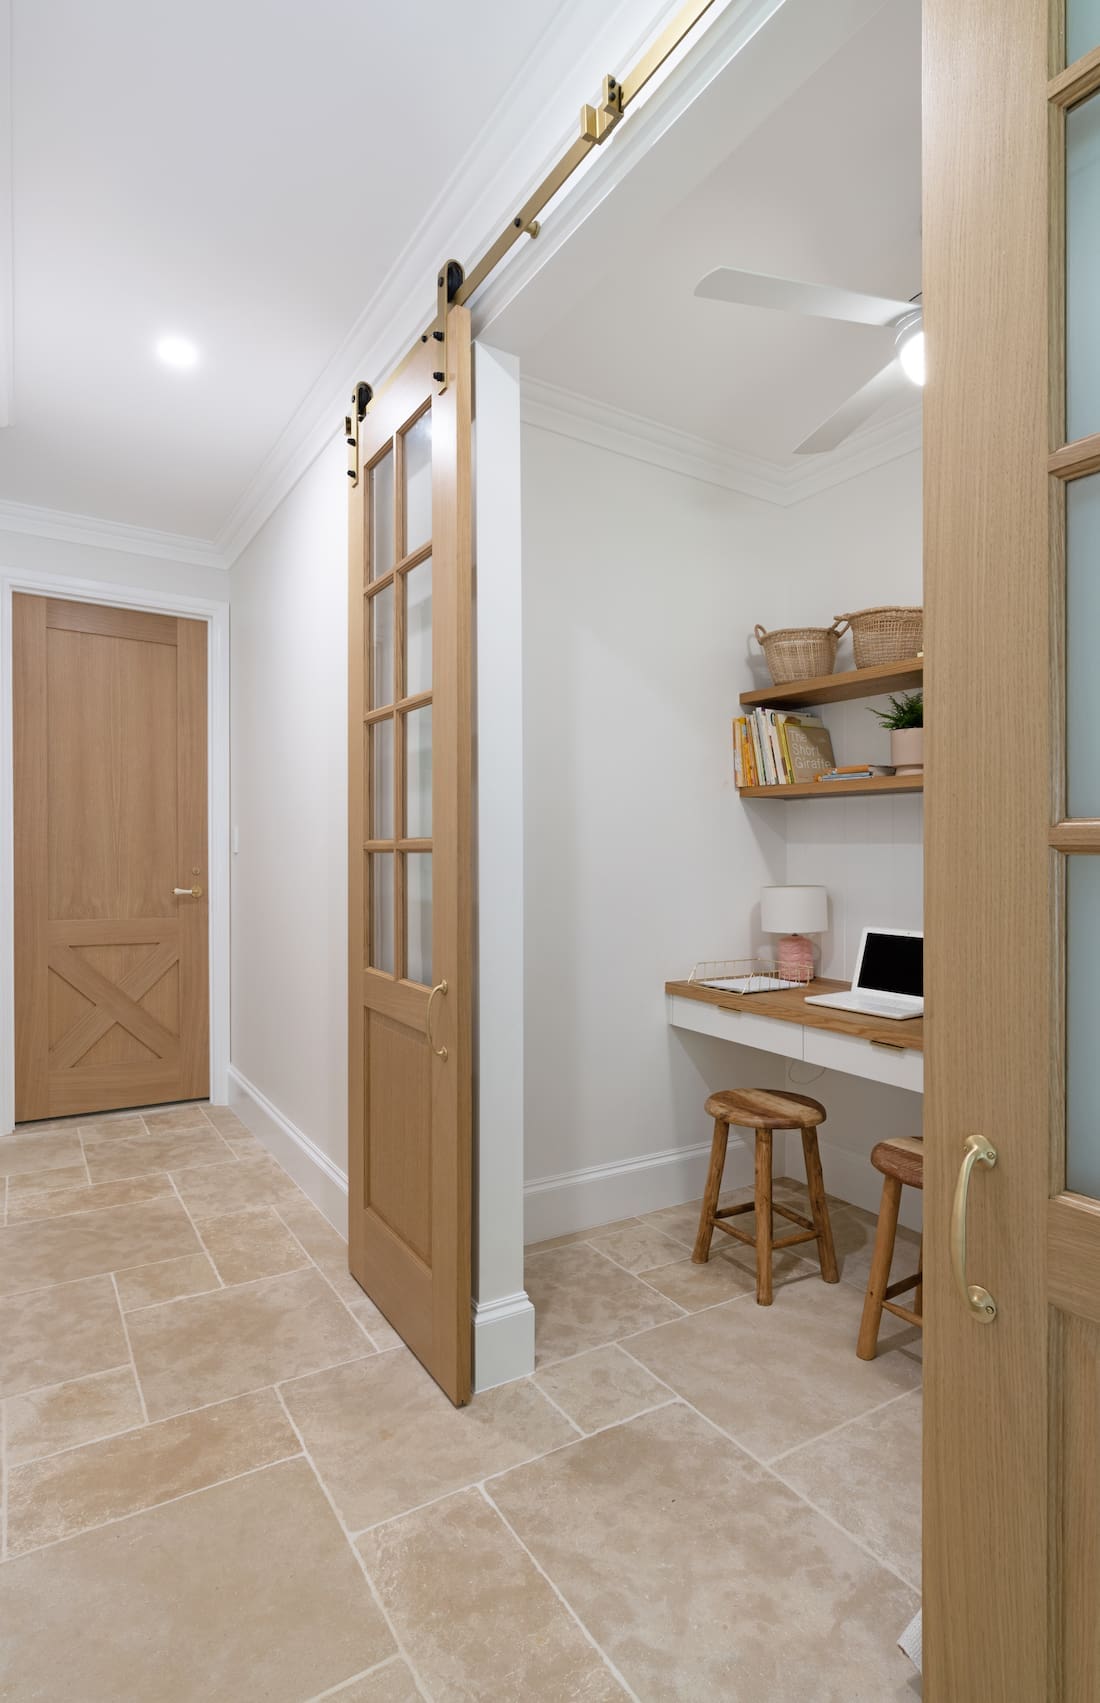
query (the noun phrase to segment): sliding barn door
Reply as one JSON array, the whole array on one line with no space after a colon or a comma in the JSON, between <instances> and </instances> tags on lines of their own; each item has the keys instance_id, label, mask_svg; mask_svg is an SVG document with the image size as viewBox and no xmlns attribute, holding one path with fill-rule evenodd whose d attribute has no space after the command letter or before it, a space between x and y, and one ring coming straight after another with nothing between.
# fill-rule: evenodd
<instances>
[{"instance_id":1,"label":"sliding barn door","mask_svg":"<svg viewBox=\"0 0 1100 1703\"><path fill-rule=\"evenodd\" d=\"M204 621L17 593L13 599L14 854L16 1118L29 1120L201 1097L209 1092L207 841L207 627Z\"/></svg>"},{"instance_id":2,"label":"sliding barn door","mask_svg":"<svg viewBox=\"0 0 1100 1703\"><path fill-rule=\"evenodd\" d=\"M929 379L924 406L927 696L927 987L924 1694L929 1703L1094 1703L1100 1696L1100 668L1100 8L1093 1L992 0L925 0L925 307Z\"/></svg>"},{"instance_id":3,"label":"sliding barn door","mask_svg":"<svg viewBox=\"0 0 1100 1703\"><path fill-rule=\"evenodd\" d=\"M456 1405L469 1399L471 1379L471 1035L472 917L471 816L472 414L469 316L463 308L450 309L446 347L429 338L372 405L360 426L360 475L350 503L350 859L349 1262L353 1274ZM442 358L448 363L445 390L432 375Z\"/></svg>"}]
</instances>

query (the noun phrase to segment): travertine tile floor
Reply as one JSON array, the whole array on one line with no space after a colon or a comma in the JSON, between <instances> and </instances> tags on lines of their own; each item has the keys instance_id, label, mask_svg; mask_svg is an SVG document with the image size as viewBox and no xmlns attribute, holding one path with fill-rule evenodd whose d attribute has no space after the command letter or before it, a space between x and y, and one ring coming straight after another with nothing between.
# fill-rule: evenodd
<instances>
[{"instance_id":1,"label":"travertine tile floor","mask_svg":"<svg viewBox=\"0 0 1100 1703\"><path fill-rule=\"evenodd\" d=\"M754 1305L751 1253L723 1246L704 1269L690 1265L696 1206L674 1208L530 1250L528 1284L538 1312L538 1370L455 1412L346 1273L344 1242L227 1109L190 1106L26 1130L0 1141L0 1389L4 1462L0 1580L0 1693L8 1703L146 1703L454 1700L741 1700L745 1703L911 1703L918 1683L893 1642L918 1605L920 1365L916 1334L891 1321L874 1364L853 1353L873 1223L837 1201L832 1215L845 1281L825 1287L811 1263L786 1255L771 1310Z\"/></svg>"}]
</instances>

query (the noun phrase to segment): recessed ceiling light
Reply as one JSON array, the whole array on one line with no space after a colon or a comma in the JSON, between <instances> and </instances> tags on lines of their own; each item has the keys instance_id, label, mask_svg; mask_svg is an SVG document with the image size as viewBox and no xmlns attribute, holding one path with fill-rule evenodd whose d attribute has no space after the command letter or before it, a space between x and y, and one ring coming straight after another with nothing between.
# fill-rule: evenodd
<instances>
[{"instance_id":1,"label":"recessed ceiling light","mask_svg":"<svg viewBox=\"0 0 1100 1703\"><path fill-rule=\"evenodd\" d=\"M193 367L198 363L198 347L187 339L176 335L167 335L157 340L156 353L159 359L168 365L178 369L185 369Z\"/></svg>"}]
</instances>

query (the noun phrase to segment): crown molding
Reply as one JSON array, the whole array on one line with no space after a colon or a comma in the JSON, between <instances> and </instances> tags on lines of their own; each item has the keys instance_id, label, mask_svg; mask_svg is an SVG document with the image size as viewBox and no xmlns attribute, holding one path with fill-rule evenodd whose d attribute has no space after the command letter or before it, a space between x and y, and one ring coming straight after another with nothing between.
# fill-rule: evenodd
<instances>
[{"instance_id":1,"label":"crown molding","mask_svg":"<svg viewBox=\"0 0 1100 1703\"><path fill-rule=\"evenodd\" d=\"M226 570L228 563L214 541L147 528L0 499L0 531L41 537L144 556L177 561L196 566Z\"/></svg>"},{"instance_id":2,"label":"crown molding","mask_svg":"<svg viewBox=\"0 0 1100 1703\"><path fill-rule=\"evenodd\" d=\"M613 407L605 403L532 378L521 379L521 418L526 424L587 443L642 462L780 506L788 507L921 448L921 404L878 425L865 427L833 451L792 464L746 454Z\"/></svg>"}]
</instances>

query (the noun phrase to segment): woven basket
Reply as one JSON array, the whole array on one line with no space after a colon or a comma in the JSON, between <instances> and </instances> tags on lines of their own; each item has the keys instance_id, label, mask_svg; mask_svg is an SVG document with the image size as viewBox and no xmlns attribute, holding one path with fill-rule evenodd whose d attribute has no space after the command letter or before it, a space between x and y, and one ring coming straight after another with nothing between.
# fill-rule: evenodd
<instances>
[{"instance_id":1,"label":"woven basket","mask_svg":"<svg viewBox=\"0 0 1100 1703\"><path fill-rule=\"evenodd\" d=\"M847 630L846 617L837 617L830 628L805 628L777 629L769 633L758 623L753 631L763 653L774 685L831 674L834 670L839 639Z\"/></svg>"},{"instance_id":2,"label":"woven basket","mask_svg":"<svg viewBox=\"0 0 1100 1703\"><path fill-rule=\"evenodd\" d=\"M855 664L857 668L885 665L914 658L923 651L923 607L882 606L858 611L836 618L848 622L852 633Z\"/></svg>"}]
</instances>

